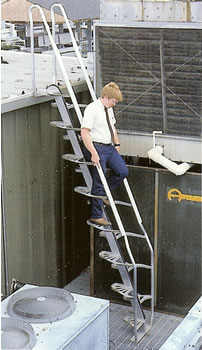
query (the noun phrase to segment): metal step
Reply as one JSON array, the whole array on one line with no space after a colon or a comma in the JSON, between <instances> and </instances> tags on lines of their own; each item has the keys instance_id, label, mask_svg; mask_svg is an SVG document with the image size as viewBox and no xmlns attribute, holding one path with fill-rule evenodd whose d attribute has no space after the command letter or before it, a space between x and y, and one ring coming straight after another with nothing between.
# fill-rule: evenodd
<instances>
[{"instance_id":1,"label":"metal step","mask_svg":"<svg viewBox=\"0 0 202 350\"><path fill-rule=\"evenodd\" d=\"M152 328L151 324L148 324L146 320L145 323L140 327L139 328L137 333L137 337L134 335L130 340L130 341L135 343L136 344L140 342L151 329Z\"/></svg>"},{"instance_id":2,"label":"metal step","mask_svg":"<svg viewBox=\"0 0 202 350\"><path fill-rule=\"evenodd\" d=\"M69 125L68 125L62 121L51 121L50 124L51 126L63 129L68 130L80 131L82 129L78 128L74 128L73 126Z\"/></svg>"},{"instance_id":3,"label":"metal step","mask_svg":"<svg viewBox=\"0 0 202 350\"><path fill-rule=\"evenodd\" d=\"M110 262L111 263L113 268L117 268L119 264L120 265L123 265L127 267L130 272L133 268L133 265L131 263L125 262L126 263L120 262L120 255L116 254L114 254L110 251L101 251L99 254L100 257ZM149 265L137 263L137 264L134 265L138 268L152 269L151 268L151 266Z\"/></svg>"},{"instance_id":4,"label":"metal step","mask_svg":"<svg viewBox=\"0 0 202 350\"><path fill-rule=\"evenodd\" d=\"M79 104L77 105L81 108L86 108L87 106L87 104ZM67 108L70 109L74 109L74 105L72 104L68 104Z\"/></svg>"},{"instance_id":5,"label":"metal step","mask_svg":"<svg viewBox=\"0 0 202 350\"><path fill-rule=\"evenodd\" d=\"M76 192L84 195L90 197L100 199L107 199L107 197L105 196L100 196L92 195L91 193L91 189L90 191L87 187L79 186L77 187L75 187L74 190Z\"/></svg>"},{"instance_id":6,"label":"metal step","mask_svg":"<svg viewBox=\"0 0 202 350\"><path fill-rule=\"evenodd\" d=\"M61 93L57 92L55 93L48 93L46 94L54 97L60 96L59 97L65 98L69 98L70 96L70 95L66 93ZM54 106L54 103L51 103L51 106L53 104Z\"/></svg>"},{"instance_id":7,"label":"metal step","mask_svg":"<svg viewBox=\"0 0 202 350\"><path fill-rule=\"evenodd\" d=\"M111 285L112 291L113 289L116 293L117 292L122 295L123 299L126 300L130 300L134 298L131 294L133 292L133 288L131 287L125 286L124 284L118 283L114 283Z\"/></svg>"},{"instance_id":8,"label":"metal step","mask_svg":"<svg viewBox=\"0 0 202 350\"><path fill-rule=\"evenodd\" d=\"M131 315L125 315L123 319L124 319L124 321L128 323L130 326L134 327L134 316L133 314ZM141 326L145 324L146 320L144 319L145 320L140 319L142 320L137 320L137 330L140 329Z\"/></svg>"},{"instance_id":9,"label":"metal step","mask_svg":"<svg viewBox=\"0 0 202 350\"><path fill-rule=\"evenodd\" d=\"M134 298L131 294L133 292L133 288L131 287L126 286L123 284L119 283L115 283L111 285L112 290L113 290L117 292L122 295L124 300L130 300ZM147 300L151 300L152 298L152 296L150 295L143 295L138 293L138 297L139 301L141 304L145 301Z\"/></svg>"},{"instance_id":10,"label":"metal step","mask_svg":"<svg viewBox=\"0 0 202 350\"><path fill-rule=\"evenodd\" d=\"M101 230L99 233L100 237L104 237L107 238L107 232L113 232L116 238L117 238L117 235L119 239L122 235L123 238L123 236L120 232L120 230L110 228L109 230L109 226L103 226L92 223L90 220L87 220L87 224Z\"/></svg>"},{"instance_id":11,"label":"metal step","mask_svg":"<svg viewBox=\"0 0 202 350\"><path fill-rule=\"evenodd\" d=\"M99 254L100 257L104 259L113 264L113 263L115 264L119 262L120 262L120 255L112 253L113 252L105 251L101 251Z\"/></svg>"},{"instance_id":12,"label":"metal step","mask_svg":"<svg viewBox=\"0 0 202 350\"><path fill-rule=\"evenodd\" d=\"M138 297L141 304L145 301L147 300L151 300L152 298L152 296L150 295L144 295L138 294Z\"/></svg>"},{"instance_id":13,"label":"metal step","mask_svg":"<svg viewBox=\"0 0 202 350\"><path fill-rule=\"evenodd\" d=\"M113 232L116 238L117 239L121 237L122 236L119 230L113 230ZM99 236L105 238L107 238L107 234L106 230L103 230L99 232ZM118 235L118 238L117 237Z\"/></svg>"},{"instance_id":14,"label":"metal step","mask_svg":"<svg viewBox=\"0 0 202 350\"><path fill-rule=\"evenodd\" d=\"M116 231L112 229L111 226L104 226L92 223L90 220L87 220L87 224L91 226L100 230L105 230L107 232L111 232Z\"/></svg>"},{"instance_id":15,"label":"metal step","mask_svg":"<svg viewBox=\"0 0 202 350\"><path fill-rule=\"evenodd\" d=\"M146 239L147 238L143 235L135 233L130 232L126 232L126 235L129 237L133 237ZM118 239L122 237L123 237L121 233L120 234L120 230L113 230L114 233L116 237L116 239ZM102 237L106 238L106 234L105 231L101 231L100 233L100 237Z\"/></svg>"},{"instance_id":16,"label":"metal step","mask_svg":"<svg viewBox=\"0 0 202 350\"><path fill-rule=\"evenodd\" d=\"M62 158L69 161L79 164L93 165L92 164L94 163L90 162L86 162L84 158L80 158L74 154L65 154L61 156L63 157Z\"/></svg>"},{"instance_id":17,"label":"metal step","mask_svg":"<svg viewBox=\"0 0 202 350\"><path fill-rule=\"evenodd\" d=\"M66 102L65 104L67 108L67 109L71 110L69 109L74 109L74 105L72 104L70 104ZM87 107L87 104L78 104L79 107L83 108ZM53 102L52 104L51 102L51 107L57 107L57 104ZM57 94L57 96L68 97L70 96L68 96Z\"/></svg>"},{"instance_id":18,"label":"metal step","mask_svg":"<svg viewBox=\"0 0 202 350\"><path fill-rule=\"evenodd\" d=\"M138 263L136 265L137 269L138 268L151 269L152 268L151 265L144 264Z\"/></svg>"},{"instance_id":19,"label":"metal step","mask_svg":"<svg viewBox=\"0 0 202 350\"><path fill-rule=\"evenodd\" d=\"M120 205L125 206L132 207L131 203L126 202L118 200L114 200L114 202L116 205Z\"/></svg>"},{"instance_id":20,"label":"metal step","mask_svg":"<svg viewBox=\"0 0 202 350\"><path fill-rule=\"evenodd\" d=\"M95 198L102 199L107 199L107 196L100 196L92 195L88 188L87 187L83 187L79 186L75 188L75 191L84 195ZM62 158L70 161L82 164L92 165L92 162L87 162L83 159L85 158L79 160L75 155L67 154L66 154L62 156ZM129 203L117 200L114 200L114 203L120 205L131 206L131 204Z\"/></svg>"},{"instance_id":21,"label":"metal step","mask_svg":"<svg viewBox=\"0 0 202 350\"><path fill-rule=\"evenodd\" d=\"M138 337L134 336L129 340L132 342L136 343L136 344L151 330L152 326L150 322L145 318L144 320L140 319L137 319L136 325L137 324L136 328L137 332L137 336ZM133 328L134 328L134 316L133 314L129 314L124 316L123 320Z\"/></svg>"},{"instance_id":22,"label":"metal step","mask_svg":"<svg viewBox=\"0 0 202 350\"><path fill-rule=\"evenodd\" d=\"M121 262L120 259L120 255L112 253L113 252L107 251L101 251L99 254L100 257L106 260L112 264L112 268L117 269L119 265L120 266L125 266L130 272L133 268L133 265L129 263L125 262Z\"/></svg>"}]
</instances>

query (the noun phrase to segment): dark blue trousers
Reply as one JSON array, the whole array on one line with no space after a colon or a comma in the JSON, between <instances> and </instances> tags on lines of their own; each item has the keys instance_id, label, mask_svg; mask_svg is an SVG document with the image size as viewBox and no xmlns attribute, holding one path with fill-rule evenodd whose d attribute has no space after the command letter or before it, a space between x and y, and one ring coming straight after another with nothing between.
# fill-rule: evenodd
<instances>
[{"instance_id":1,"label":"dark blue trousers","mask_svg":"<svg viewBox=\"0 0 202 350\"><path fill-rule=\"evenodd\" d=\"M117 151L113 145L107 145L99 143L93 143L99 155L100 159L100 163L103 171L106 176L106 168L111 169L111 174L107 180L110 190L112 190L119 186L123 179L128 176L128 169L123 159ZM90 165L90 170L93 182L91 192L91 194L96 195L101 195L101 196L105 195L105 191L98 172L96 167ZM91 198L91 218L99 218L103 217L103 200ZM91 161L91 155L84 145L83 147L83 153L86 161Z\"/></svg>"}]
</instances>

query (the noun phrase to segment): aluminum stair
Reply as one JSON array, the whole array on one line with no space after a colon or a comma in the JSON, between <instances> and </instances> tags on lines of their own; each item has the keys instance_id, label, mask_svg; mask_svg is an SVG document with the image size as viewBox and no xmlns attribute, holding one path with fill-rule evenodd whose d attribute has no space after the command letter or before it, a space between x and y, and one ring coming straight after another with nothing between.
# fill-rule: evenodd
<instances>
[{"instance_id":1,"label":"aluminum stair","mask_svg":"<svg viewBox=\"0 0 202 350\"><path fill-rule=\"evenodd\" d=\"M91 197L103 199L107 199L107 196L96 196L92 195L90 190L88 188L79 186L75 188L75 192ZM123 201L118 200L114 200L114 203L118 205L128 206L131 207L131 204ZM69 158L68 155L64 155L63 158L67 160L73 161L75 160L71 160L71 155ZM86 164L92 165L92 163L90 162L86 162Z\"/></svg>"},{"instance_id":2,"label":"aluminum stair","mask_svg":"<svg viewBox=\"0 0 202 350\"><path fill-rule=\"evenodd\" d=\"M109 251L101 251L99 254L99 256L112 264L112 268L117 269L117 266L120 264L122 264L119 259L120 259L120 256ZM151 265L141 264L136 263L136 268L138 268L151 269ZM129 270L131 270L133 269L133 265L131 263L127 263L127 262L123 264L128 267Z\"/></svg>"},{"instance_id":3,"label":"aluminum stair","mask_svg":"<svg viewBox=\"0 0 202 350\"><path fill-rule=\"evenodd\" d=\"M101 197L95 196L97 198L108 199L118 228L117 230L110 226L106 227L93 224L88 220L87 223L100 231L100 235L106 238L110 249L110 252L100 252L100 257L105 259L112 264L112 267L118 270L123 283L113 283L111 287L112 289L122 295L123 298L130 301L132 308L132 316L127 321L134 329L134 334L133 341L138 342L149 330L152 326L154 303L153 263L153 250L146 231L142 223L142 220L132 193L126 178L123 182L129 199L129 203L113 199L104 174L101 167L97 167L98 172L104 187L106 195ZM76 98L73 88L65 70L60 53L55 43L55 25L54 12L55 8L59 8L65 20L70 35L75 52L78 59L92 99L95 100L96 96L82 59L68 19L62 5L58 4L54 4L51 8L52 22L52 35L50 29L40 6L36 5L31 6L30 11L30 24L31 46L32 60L33 82L33 91L37 96L36 92L34 50L34 37L33 28L32 9L37 8L40 13L54 52L53 73L53 83L47 89L47 94L53 96L55 100L53 107L57 106L61 116L62 121L50 122L51 126L67 130L65 139L70 141L74 154L66 154L62 156L64 160L73 162L77 164L82 173L87 187L76 187L74 191L88 197L95 197L91 194L92 180L89 169L92 163L85 161L80 145L80 141L78 133L81 129L74 126L71 118L70 109L74 108L79 122L81 123L82 115L80 107L84 107L84 105L79 105ZM150 251L150 265L136 263L127 237L144 239L148 246ZM128 210L132 210L138 222L141 233L126 232L121 218L117 210L116 205L124 205L128 207ZM147 295L138 294L137 289L137 272L139 268L149 269L151 273L151 294ZM71 105L66 103L65 98L56 84L57 73L56 66L56 60L61 70L69 95L72 101ZM122 249L119 243L119 238L122 238L130 261L126 262L123 255ZM147 300L151 301L149 316L143 311L142 303ZM108 220L107 210L103 206L103 216Z\"/></svg>"},{"instance_id":4,"label":"aluminum stair","mask_svg":"<svg viewBox=\"0 0 202 350\"><path fill-rule=\"evenodd\" d=\"M73 126L65 124L64 122L60 121L54 121L50 122L50 125L58 128L69 130L80 131L80 128L73 128Z\"/></svg>"},{"instance_id":5,"label":"aluminum stair","mask_svg":"<svg viewBox=\"0 0 202 350\"><path fill-rule=\"evenodd\" d=\"M136 306L136 321L134 321L136 332L137 333L134 337L135 342L140 340L139 333L141 328L147 329L146 325L148 326L141 303L138 296L134 297L133 294L134 290L133 286L133 282L130 275L130 271L134 270L134 265L130 263L126 263L123 257L118 241L119 238L123 236L122 231L122 227L118 230L113 229L111 226L105 227L91 223L88 219L87 223L102 232L105 232L105 237L107 240L111 251L110 253L117 257L117 261L113 261L112 267L118 269L123 281L123 285L126 291L130 291L131 295L127 297L120 292L120 288L115 288L116 283L111 286L115 292L119 292L125 300L130 300L132 307ZM63 120L63 124L58 124L58 128L65 128L68 135L68 138L71 143L75 154L66 154L61 157L66 160L78 164L86 180L87 187L79 186L75 188L75 192L79 193L88 197L93 197L103 199L109 198L106 196L95 196L91 194L91 176L87 166L92 166L92 162L85 162L81 149L79 140L76 134L77 128L73 128L70 115L67 109L65 109L65 102L63 97L55 96L59 111L62 111L61 116ZM142 235L124 231L125 237L129 236L139 238L146 238ZM121 201L112 200L112 206L118 204L132 207L132 204ZM55 127L57 123L51 122L51 125ZM145 333L145 331L141 331L141 338ZM107 215L104 208L104 215L107 219ZM136 267L138 267L137 263ZM106 183L105 188L106 190Z\"/></svg>"}]
</instances>

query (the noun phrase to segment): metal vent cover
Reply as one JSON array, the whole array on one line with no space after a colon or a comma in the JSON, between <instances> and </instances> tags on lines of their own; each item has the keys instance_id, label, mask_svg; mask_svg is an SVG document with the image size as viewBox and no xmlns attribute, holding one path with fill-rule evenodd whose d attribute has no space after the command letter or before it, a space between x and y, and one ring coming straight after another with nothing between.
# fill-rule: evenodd
<instances>
[{"instance_id":1,"label":"metal vent cover","mask_svg":"<svg viewBox=\"0 0 202 350\"><path fill-rule=\"evenodd\" d=\"M10 317L13 317L27 322L34 323L47 323L62 320L70 316L75 310L76 306L72 295L66 290L52 287L37 287L27 289L14 294L10 299L7 306L7 311Z\"/></svg>"},{"instance_id":2,"label":"metal vent cover","mask_svg":"<svg viewBox=\"0 0 202 350\"><path fill-rule=\"evenodd\" d=\"M37 341L36 336L33 329L31 325L28 324L18 320L9 318L3 318L5 317L1 318L1 349L32 349L35 345Z\"/></svg>"}]
</instances>

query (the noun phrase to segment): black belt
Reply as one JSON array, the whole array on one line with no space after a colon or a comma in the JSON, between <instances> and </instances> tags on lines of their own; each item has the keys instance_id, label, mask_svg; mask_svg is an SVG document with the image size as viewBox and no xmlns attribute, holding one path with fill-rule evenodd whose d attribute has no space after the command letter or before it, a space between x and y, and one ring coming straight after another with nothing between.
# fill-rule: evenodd
<instances>
[{"instance_id":1,"label":"black belt","mask_svg":"<svg viewBox=\"0 0 202 350\"><path fill-rule=\"evenodd\" d=\"M95 142L93 140L93 144L106 145L104 146L111 145L113 145L111 143L105 144L107 143Z\"/></svg>"}]
</instances>

